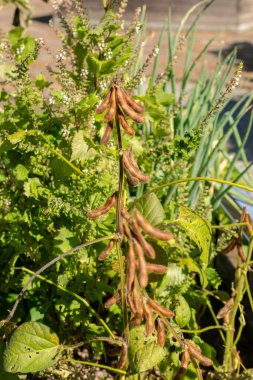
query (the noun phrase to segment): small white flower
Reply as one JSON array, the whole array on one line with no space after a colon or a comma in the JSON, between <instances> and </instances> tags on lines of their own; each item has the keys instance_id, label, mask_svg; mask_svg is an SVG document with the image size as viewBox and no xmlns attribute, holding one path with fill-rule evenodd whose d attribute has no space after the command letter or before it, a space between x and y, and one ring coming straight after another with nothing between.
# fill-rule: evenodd
<instances>
[{"instance_id":1,"label":"small white flower","mask_svg":"<svg viewBox=\"0 0 253 380\"><path fill-rule=\"evenodd\" d=\"M55 104L55 99L53 97L49 97L49 104L51 105Z\"/></svg>"}]
</instances>

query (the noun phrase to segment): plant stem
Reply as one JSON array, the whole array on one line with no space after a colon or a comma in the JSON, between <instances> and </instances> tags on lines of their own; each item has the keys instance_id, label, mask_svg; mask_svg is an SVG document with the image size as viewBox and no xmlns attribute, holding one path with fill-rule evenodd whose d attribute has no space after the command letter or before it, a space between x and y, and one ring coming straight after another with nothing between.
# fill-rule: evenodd
<instances>
[{"instance_id":1,"label":"plant stem","mask_svg":"<svg viewBox=\"0 0 253 380\"><path fill-rule=\"evenodd\" d=\"M36 277L44 271L56 263L56 262L70 254L71 254L83 248L101 241L115 239L115 234L114 234L107 236L96 239L79 245L63 253L47 263L32 275L28 281L26 283L20 292L16 301L15 302L6 319L5 319L7 322L11 320L25 292L28 288L29 286Z\"/></svg>"},{"instance_id":2,"label":"plant stem","mask_svg":"<svg viewBox=\"0 0 253 380\"><path fill-rule=\"evenodd\" d=\"M71 359L66 359L65 361L76 364L81 364L91 366L97 367L101 368L106 369L109 371L115 372L122 375L127 375L127 372L120 369L115 368L105 365L98 363L94 363L86 361L82 361Z\"/></svg>"},{"instance_id":3,"label":"plant stem","mask_svg":"<svg viewBox=\"0 0 253 380\"><path fill-rule=\"evenodd\" d=\"M115 120L116 126L118 143L119 165L119 170L118 191L117 195L116 216L116 231L118 238L116 242L116 246L118 258L120 273L121 302L123 319L124 331L124 337L128 342L129 335L128 318L127 313L127 309L125 295L125 276L124 263L122 255L122 251L121 247L123 231L123 224L122 220L121 211L123 196L124 171L123 162L123 149L119 118L118 117L118 112L116 112Z\"/></svg>"},{"instance_id":4,"label":"plant stem","mask_svg":"<svg viewBox=\"0 0 253 380\"><path fill-rule=\"evenodd\" d=\"M229 322L227 326L226 340L224 356L223 364L226 372L231 373L236 368L233 368L233 355L231 355L233 348L235 348L235 343L234 339L235 331L235 320L238 309L240 306L244 294L246 290L246 279L248 266L250 261L253 248L253 236L252 236L249 244L247 258L245 262L241 267L236 270L241 272L239 276L234 276L239 278L235 291L234 307L233 307ZM239 340L240 336L237 335L236 344Z\"/></svg>"},{"instance_id":5,"label":"plant stem","mask_svg":"<svg viewBox=\"0 0 253 380\"><path fill-rule=\"evenodd\" d=\"M110 329L109 327L100 316L91 306L88 301L79 295L69 290L68 290L61 286L48 279L47 280L44 276L38 275L37 274L37 278L48 283L48 284L52 285L75 298L79 300L84 306L88 308L92 315L94 315L104 328L114 340L115 338L115 337L113 333ZM19 269L28 273L33 274L34 274L34 272L24 267L17 267L14 269Z\"/></svg>"},{"instance_id":6,"label":"plant stem","mask_svg":"<svg viewBox=\"0 0 253 380\"><path fill-rule=\"evenodd\" d=\"M250 192L253 192L253 188L235 183L225 180L209 177L193 177L191 178L186 178L173 181L162 184L153 188L149 190L144 194L133 202L131 205L131 207L137 202L138 202L143 198L149 194L153 192L155 192L163 188L182 183L193 181L201 181L214 182L224 184L226 184L232 187L236 187Z\"/></svg>"}]
</instances>

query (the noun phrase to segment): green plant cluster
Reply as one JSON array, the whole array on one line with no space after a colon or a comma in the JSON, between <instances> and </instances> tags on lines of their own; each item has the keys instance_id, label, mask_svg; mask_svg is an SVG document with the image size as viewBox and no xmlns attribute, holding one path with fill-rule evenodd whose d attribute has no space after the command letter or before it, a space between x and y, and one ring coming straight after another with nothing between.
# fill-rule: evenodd
<instances>
[{"instance_id":1,"label":"green plant cluster","mask_svg":"<svg viewBox=\"0 0 253 380\"><path fill-rule=\"evenodd\" d=\"M162 32L158 44L147 59L143 59L142 42L145 36L145 11L137 12L131 24L123 29L122 17L127 2L104 1L105 14L96 26L90 21L79 1L74 0L75 11L62 7L54 9L61 23L60 35L62 47L45 73L32 77L29 69L45 47L45 43L28 35L22 27L15 27L0 43L0 49L5 61L1 62L0 121L0 239L1 345L0 377L6 379L27 378L24 374L36 372L39 378L81 378L73 369L74 365L100 366L114 375L146 378L178 379L185 339L198 346L203 355L213 361L213 367L203 367L194 358L184 372L184 379L253 378L241 361L236 347L245 324L242 302L243 295L247 292L252 306L247 278L252 246L252 228L250 219L242 219L241 224L233 225L219 207L224 196L230 201L232 180L238 188L250 189L250 164L243 149L247 139L241 140L238 130L239 121L247 113L252 97L244 96L228 113L223 111L241 74L242 66L235 67L235 53L229 55L223 63L220 56L213 76L203 69L198 81L187 88L193 70L209 46L209 41L197 58L191 59L194 32L200 12L182 38L185 22L196 7L190 10L173 36L170 17ZM134 126L135 136L122 135L123 150L130 146L141 168L152 177L149 183L124 190L125 202L130 210L136 207L151 225L171 230L176 239L168 243L151 241L157 254L154 263L167 266L167 272L162 276L151 274L146 292L175 313L168 323L165 347L158 346L156 334L147 337L143 325L130 329L127 352L129 365L119 370L108 354L113 345L122 348L124 321L121 305L117 304L105 310L104 302L114 294L122 277L119 259L115 248L104 262L97 259L111 237L115 238L115 214L114 210L95 221L88 219L87 213L104 203L108 196L118 190L118 161L120 157L115 129L111 141L104 146L100 142L106 128L102 115L96 113L96 109L115 79L120 80L123 86L134 94L134 98L145 105L145 123ZM246 262L238 260L233 286L235 290L222 288L222 279L215 267L215 259L233 238L241 248L243 227L247 229L250 239L248 246L245 241ZM184 75L180 88L176 88L176 60L184 44L188 44ZM163 74L157 73L159 50L166 32L169 42L168 61ZM56 261L45 273L39 272L22 297L18 294L33 273L52 260ZM224 148L231 134L236 138L239 153L231 159ZM232 298L235 308L227 312L228 320L217 319L215 305L221 309ZM79 343L88 347L90 361L83 361L78 352ZM236 162L241 156L246 168L242 173ZM8 314L17 298L18 304L12 315ZM153 68L150 76L145 72L153 60ZM238 314L240 328L233 332ZM218 219L229 227L216 226ZM211 342L209 331L215 335L216 342ZM246 136L252 127L252 117L247 128ZM203 1L197 6L204 6L211 2ZM225 345L224 352L218 352L221 345ZM219 228L226 232L214 235ZM231 127L224 132L227 123Z\"/></svg>"}]
</instances>

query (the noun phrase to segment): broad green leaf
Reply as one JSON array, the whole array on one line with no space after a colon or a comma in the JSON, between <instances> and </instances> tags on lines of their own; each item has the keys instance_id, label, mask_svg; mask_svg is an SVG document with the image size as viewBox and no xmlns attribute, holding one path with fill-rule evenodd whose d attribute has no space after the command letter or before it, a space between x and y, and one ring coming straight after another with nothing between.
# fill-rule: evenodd
<instances>
[{"instance_id":1,"label":"broad green leaf","mask_svg":"<svg viewBox=\"0 0 253 380\"><path fill-rule=\"evenodd\" d=\"M3 380L17 380L19 379L17 375L15 374L6 372L3 367L3 353L5 349L5 344L2 342L0 342L0 379Z\"/></svg>"},{"instance_id":2,"label":"broad green leaf","mask_svg":"<svg viewBox=\"0 0 253 380\"><path fill-rule=\"evenodd\" d=\"M193 259L189 256L186 258L179 259L181 264L186 266L189 272L195 272L199 274L200 282L203 288L206 288L208 284L208 281L205 272L199 264Z\"/></svg>"},{"instance_id":3,"label":"broad green leaf","mask_svg":"<svg viewBox=\"0 0 253 380\"><path fill-rule=\"evenodd\" d=\"M26 131L22 130L21 130L19 131L18 131L8 136L7 135L7 139L13 144L16 144L24 139L26 135Z\"/></svg>"},{"instance_id":4,"label":"broad green leaf","mask_svg":"<svg viewBox=\"0 0 253 380\"><path fill-rule=\"evenodd\" d=\"M9 31L8 35L8 39L10 43L12 46L16 45L19 40L20 39L22 34L24 30L24 28L20 27L17 27L13 28L13 29Z\"/></svg>"},{"instance_id":5,"label":"broad green leaf","mask_svg":"<svg viewBox=\"0 0 253 380\"><path fill-rule=\"evenodd\" d=\"M64 252L72 248L78 244L78 241L73 232L72 232L65 227L62 227L55 238L54 247L61 252Z\"/></svg>"},{"instance_id":6,"label":"broad green leaf","mask_svg":"<svg viewBox=\"0 0 253 380\"><path fill-rule=\"evenodd\" d=\"M129 361L131 369L135 373L143 372L147 371L151 369L162 361L166 354L166 350L160 346L157 342L157 336L155 335L146 336L145 326L139 326L130 330L130 334L129 355Z\"/></svg>"},{"instance_id":7,"label":"broad green leaf","mask_svg":"<svg viewBox=\"0 0 253 380\"><path fill-rule=\"evenodd\" d=\"M39 188L41 187L41 183L39 178L35 177L33 178L29 178L27 182L24 183L24 192L27 197L33 197L36 199L38 199L39 193Z\"/></svg>"},{"instance_id":8,"label":"broad green leaf","mask_svg":"<svg viewBox=\"0 0 253 380\"><path fill-rule=\"evenodd\" d=\"M140 199L141 200L136 202L136 207L144 217L151 225L155 226L163 222L165 218L165 215L163 207L156 195L153 193L151 193Z\"/></svg>"},{"instance_id":9,"label":"broad green leaf","mask_svg":"<svg viewBox=\"0 0 253 380\"><path fill-rule=\"evenodd\" d=\"M164 275L160 285L159 286L156 290L156 293L158 297L166 298L170 296L171 295L178 294L182 294L187 291L187 290L189 286L189 282L187 276L187 275L181 267L174 263L172 263L168 265L168 269L165 275Z\"/></svg>"},{"instance_id":10,"label":"broad green leaf","mask_svg":"<svg viewBox=\"0 0 253 380\"><path fill-rule=\"evenodd\" d=\"M29 171L26 168L26 167L20 164L18 164L13 171L13 172L15 176L18 181L23 181L27 179Z\"/></svg>"},{"instance_id":11,"label":"broad green leaf","mask_svg":"<svg viewBox=\"0 0 253 380\"><path fill-rule=\"evenodd\" d=\"M97 153L96 153L95 149L89 147L84 137L83 131L78 131L74 136L72 143L72 150L71 161L77 160L78 161L82 161L94 158L95 157Z\"/></svg>"},{"instance_id":12,"label":"broad green leaf","mask_svg":"<svg viewBox=\"0 0 253 380\"><path fill-rule=\"evenodd\" d=\"M174 100L174 96L173 94L169 94L163 91L160 91L155 94L156 96L157 103L167 107L171 105L172 104Z\"/></svg>"},{"instance_id":13,"label":"broad green leaf","mask_svg":"<svg viewBox=\"0 0 253 380\"><path fill-rule=\"evenodd\" d=\"M221 284L222 282L222 280L220 276L217 271L213 268L210 267L205 269L205 272L207 279L213 287L213 288L217 290Z\"/></svg>"},{"instance_id":14,"label":"broad green leaf","mask_svg":"<svg viewBox=\"0 0 253 380\"><path fill-rule=\"evenodd\" d=\"M187 207L180 204L179 211L179 219L177 219L177 223L185 230L190 239L194 241L197 245L201 252L200 260L206 264L208 264L210 259L211 232L211 226L209 222L205 219Z\"/></svg>"},{"instance_id":15,"label":"broad green leaf","mask_svg":"<svg viewBox=\"0 0 253 380\"><path fill-rule=\"evenodd\" d=\"M49 87L50 84L42 74L38 74L35 79L35 84L37 88L41 90L47 87Z\"/></svg>"},{"instance_id":16,"label":"broad green leaf","mask_svg":"<svg viewBox=\"0 0 253 380\"><path fill-rule=\"evenodd\" d=\"M4 352L4 367L5 371L13 373L21 372L22 373L35 372L43 370L53 365L57 360L57 356L60 350L59 340L57 335L51 331L49 327L39 322L27 322L18 327L14 332L11 337Z\"/></svg>"},{"instance_id":17,"label":"broad green leaf","mask_svg":"<svg viewBox=\"0 0 253 380\"><path fill-rule=\"evenodd\" d=\"M191 316L191 311L189 306L185 298L181 295L176 295L176 306L174 312L175 310L175 319L178 325L182 328L186 326L190 322Z\"/></svg>"}]
</instances>

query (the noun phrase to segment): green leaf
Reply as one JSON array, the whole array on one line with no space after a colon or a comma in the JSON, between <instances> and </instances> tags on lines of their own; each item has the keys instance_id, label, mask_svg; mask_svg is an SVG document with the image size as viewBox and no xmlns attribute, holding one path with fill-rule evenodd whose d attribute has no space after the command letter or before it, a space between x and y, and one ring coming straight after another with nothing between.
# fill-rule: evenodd
<instances>
[{"instance_id":1,"label":"green leaf","mask_svg":"<svg viewBox=\"0 0 253 380\"><path fill-rule=\"evenodd\" d=\"M174 263L172 263L168 265L168 269L156 291L157 296L160 297L164 297L166 298L172 295L186 292L189 286L189 283L188 278L186 274L181 267Z\"/></svg>"},{"instance_id":2,"label":"green leaf","mask_svg":"<svg viewBox=\"0 0 253 380\"><path fill-rule=\"evenodd\" d=\"M190 239L194 241L197 245L201 252L200 259L202 261L206 264L208 264L210 259L211 232L211 226L209 222L205 219L184 205L179 205L179 218L176 222L185 230Z\"/></svg>"},{"instance_id":3,"label":"green leaf","mask_svg":"<svg viewBox=\"0 0 253 380\"><path fill-rule=\"evenodd\" d=\"M20 164L18 165L17 165L13 171L14 175L18 181L25 181L27 179L29 171L26 168L26 167Z\"/></svg>"},{"instance_id":4,"label":"green leaf","mask_svg":"<svg viewBox=\"0 0 253 380\"><path fill-rule=\"evenodd\" d=\"M151 369L162 361L166 354L166 350L157 344L157 336L153 334L147 337L145 330L145 326L139 326L130 330L130 342L128 351L129 355L129 361L131 369L135 373L143 372L147 371Z\"/></svg>"},{"instance_id":5,"label":"green leaf","mask_svg":"<svg viewBox=\"0 0 253 380\"><path fill-rule=\"evenodd\" d=\"M7 139L13 144L16 144L24 139L26 135L26 131L21 130L19 131L18 131L8 136L7 135Z\"/></svg>"},{"instance_id":6,"label":"green leaf","mask_svg":"<svg viewBox=\"0 0 253 380\"><path fill-rule=\"evenodd\" d=\"M160 91L155 94L156 96L157 103L167 107L171 105L173 103L174 99L174 95L172 94L165 93L164 91Z\"/></svg>"},{"instance_id":7,"label":"green leaf","mask_svg":"<svg viewBox=\"0 0 253 380\"><path fill-rule=\"evenodd\" d=\"M78 161L82 161L94 158L95 157L97 153L94 148L90 148L85 140L83 131L77 131L73 138L72 145L72 150L71 161L77 160Z\"/></svg>"},{"instance_id":8,"label":"green leaf","mask_svg":"<svg viewBox=\"0 0 253 380\"><path fill-rule=\"evenodd\" d=\"M24 28L20 27L17 27L13 28L13 29L9 31L8 35L8 39L10 43L12 46L16 45L19 40L20 39L23 32Z\"/></svg>"},{"instance_id":9,"label":"green leaf","mask_svg":"<svg viewBox=\"0 0 253 380\"><path fill-rule=\"evenodd\" d=\"M189 306L185 298L181 295L176 295L176 306L174 312L175 310L175 319L178 325L182 328L186 326L190 322L191 316L191 311Z\"/></svg>"},{"instance_id":10,"label":"green leaf","mask_svg":"<svg viewBox=\"0 0 253 380\"><path fill-rule=\"evenodd\" d=\"M59 340L57 335L51 331L49 327L38 322L27 322L18 327L13 333L7 346L4 352L4 367L5 371L13 373L21 372L22 373L35 372L43 370L53 365L57 360L57 356L60 350Z\"/></svg>"},{"instance_id":11,"label":"green leaf","mask_svg":"<svg viewBox=\"0 0 253 380\"><path fill-rule=\"evenodd\" d=\"M41 90L47 87L49 87L50 83L51 82L48 82L42 74L38 74L35 79L35 84L37 88Z\"/></svg>"},{"instance_id":12,"label":"green leaf","mask_svg":"<svg viewBox=\"0 0 253 380\"><path fill-rule=\"evenodd\" d=\"M205 269L205 273L208 281L210 282L214 289L218 289L222 282L222 280L220 276L217 271L213 268L210 267Z\"/></svg>"},{"instance_id":13,"label":"green leaf","mask_svg":"<svg viewBox=\"0 0 253 380\"><path fill-rule=\"evenodd\" d=\"M61 252L64 252L72 248L78 244L78 240L77 237L75 237L74 233L69 230L65 227L62 227L55 238L54 247Z\"/></svg>"},{"instance_id":14,"label":"green leaf","mask_svg":"<svg viewBox=\"0 0 253 380\"><path fill-rule=\"evenodd\" d=\"M24 192L27 197L33 197L36 199L38 199L39 195L39 188L41 187L41 183L39 179L40 178L35 177L33 178L29 178L27 182L24 183Z\"/></svg>"},{"instance_id":15,"label":"green leaf","mask_svg":"<svg viewBox=\"0 0 253 380\"><path fill-rule=\"evenodd\" d=\"M136 207L144 217L151 225L155 226L163 222L165 218L165 215L163 207L156 195L153 193L151 193L147 195L136 202Z\"/></svg>"},{"instance_id":16,"label":"green leaf","mask_svg":"<svg viewBox=\"0 0 253 380\"><path fill-rule=\"evenodd\" d=\"M186 258L179 259L181 264L186 266L189 272L194 272L198 273L200 278L200 282L203 288L206 288L208 284L208 281L205 272L197 262L189 256Z\"/></svg>"},{"instance_id":17,"label":"green leaf","mask_svg":"<svg viewBox=\"0 0 253 380\"><path fill-rule=\"evenodd\" d=\"M5 344L2 342L0 342L0 379L3 380L17 380L19 379L17 375L15 374L9 373L4 370L3 365L3 353L5 348Z\"/></svg>"}]
</instances>

